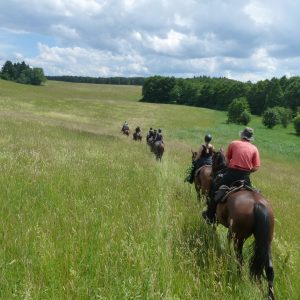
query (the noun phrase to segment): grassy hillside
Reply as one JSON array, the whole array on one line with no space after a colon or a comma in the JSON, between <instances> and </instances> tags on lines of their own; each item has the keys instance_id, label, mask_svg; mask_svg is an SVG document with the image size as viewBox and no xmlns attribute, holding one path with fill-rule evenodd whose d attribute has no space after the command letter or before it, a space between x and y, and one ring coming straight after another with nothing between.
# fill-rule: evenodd
<instances>
[{"instance_id":1,"label":"grassy hillside","mask_svg":"<svg viewBox=\"0 0 300 300\"><path fill-rule=\"evenodd\" d=\"M36 87L21 85L0 80L0 223L0 267L0 299L265 299L266 283L260 285L249 280L247 263L241 275L237 273L235 257L227 246L225 229L219 226L216 233L199 218L204 205L198 203L193 187L183 181L186 169L190 163L190 149L199 147L206 132L212 132L215 147L226 147L229 141L238 137L240 126L226 124L226 113L197 108L140 103L141 87L76 84L48 81L46 86ZM252 176L254 183L272 203L276 218L273 257L275 272L275 293L278 299L300 299L299 273L300 227L299 213L300 209L300 139L294 135L294 128L266 130L257 117L249 124L255 129L255 143L261 151L262 168ZM161 164L156 162L144 142L140 144L120 134L120 128L125 119L132 128L139 125L145 133L150 126L162 128L166 144L166 152ZM244 255L247 262L251 251L251 240L244 247Z\"/></svg>"}]
</instances>

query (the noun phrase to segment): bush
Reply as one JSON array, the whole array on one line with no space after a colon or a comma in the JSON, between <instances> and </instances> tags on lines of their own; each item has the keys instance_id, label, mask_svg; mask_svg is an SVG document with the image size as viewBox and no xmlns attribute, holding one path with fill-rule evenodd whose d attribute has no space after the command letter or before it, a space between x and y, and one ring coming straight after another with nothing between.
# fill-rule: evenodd
<instances>
[{"instance_id":1,"label":"bush","mask_svg":"<svg viewBox=\"0 0 300 300\"><path fill-rule=\"evenodd\" d=\"M276 125L280 123L280 116L277 110L277 109L272 108L268 108L263 114L262 118L262 122L264 126L271 129L272 128Z\"/></svg>"},{"instance_id":2,"label":"bush","mask_svg":"<svg viewBox=\"0 0 300 300\"><path fill-rule=\"evenodd\" d=\"M300 135L300 115L299 115L295 117L294 120L294 127L296 131L297 135Z\"/></svg>"},{"instance_id":3,"label":"bush","mask_svg":"<svg viewBox=\"0 0 300 300\"><path fill-rule=\"evenodd\" d=\"M234 123L246 125L250 122L251 118L251 115L249 109L249 105L247 100L245 97L242 97L234 99L228 107L228 118L227 122L230 123Z\"/></svg>"},{"instance_id":4,"label":"bush","mask_svg":"<svg viewBox=\"0 0 300 300\"><path fill-rule=\"evenodd\" d=\"M274 107L274 108L277 112L279 116L280 122L285 129L289 123L292 119L292 110L288 108L280 107Z\"/></svg>"},{"instance_id":5,"label":"bush","mask_svg":"<svg viewBox=\"0 0 300 300\"><path fill-rule=\"evenodd\" d=\"M251 120L251 115L249 111L244 110L241 115L238 121L239 121L239 124L247 125Z\"/></svg>"}]
</instances>

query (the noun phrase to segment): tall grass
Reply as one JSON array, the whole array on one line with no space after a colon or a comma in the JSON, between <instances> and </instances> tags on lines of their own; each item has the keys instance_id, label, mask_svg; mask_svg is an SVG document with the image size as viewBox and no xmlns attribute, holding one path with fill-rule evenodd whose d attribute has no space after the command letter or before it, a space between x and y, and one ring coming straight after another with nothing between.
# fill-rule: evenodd
<instances>
[{"instance_id":1,"label":"tall grass","mask_svg":"<svg viewBox=\"0 0 300 300\"><path fill-rule=\"evenodd\" d=\"M190 148L198 147L207 131L213 134L215 147L225 147L231 139L237 138L240 127L226 124L226 114L197 108L139 103L141 87L100 86L52 82L42 87L31 87L0 81L0 202L0 243L0 299L265 299L266 283L250 282L247 262L251 254L251 239L246 244L244 250L246 264L239 275L233 250L228 248L225 229L219 226L216 232L201 220L200 213L204 205L197 202L193 187L183 182L185 170L190 163ZM260 124L259 118L255 118L250 125L255 128L256 143L261 150L262 160L261 170L252 176L254 183L272 203L276 218L273 256L275 271L275 293L278 299L298 299L300 294L298 278L300 241L299 198L300 142L291 129L266 130ZM144 142L140 144L120 134L120 127L125 119L132 128L138 125L145 131L151 126L162 128L166 143L166 152L161 163L157 163Z\"/></svg>"}]
</instances>

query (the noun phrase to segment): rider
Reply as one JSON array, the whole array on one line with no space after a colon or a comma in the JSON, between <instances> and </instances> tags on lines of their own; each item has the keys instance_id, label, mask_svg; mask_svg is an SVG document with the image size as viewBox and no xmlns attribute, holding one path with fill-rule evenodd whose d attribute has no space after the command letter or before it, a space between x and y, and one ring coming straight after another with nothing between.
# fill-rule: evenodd
<instances>
[{"instance_id":1,"label":"rider","mask_svg":"<svg viewBox=\"0 0 300 300\"><path fill-rule=\"evenodd\" d=\"M253 137L254 130L250 127L246 127L243 131L240 132L240 140L233 141L229 144L226 155L227 165L228 167L222 178L218 182L213 184L210 194L210 200L208 204L207 211L202 212L202 216L206 219L209 224L215 222L215 215L216 211L217 203L214 199L215 193L221 185L225 185L230 186L234 182L240 180L245 181L246 185L251 186L250 174L258 170L260 166L260 159L259 152L256 146L250 142L254 140Z\"/></svg>"},{"instance_id":2,"label":"rider","mask_svg":"<svg viewBox=\"0 0 300 300\"><path fill-rule=\"evenodd\" d=\"M156 137L154 141L154 142L159 141L163 143L163 136L161 132L162 132L161 129L158 129L158 134L157 132Z\"/></svg>"},{"instance_id":3,"label":"rider","mask_svg":"<svg viewBox=\"0 0 300 300\"><path fill-rule=\"evenodd\" d=\"M139 126L137 126L135 130L136 133L140 133L141 131L141 130Z\"/></svg>"},{"instance_id":4,"label":"rider","mask_svg":"<svg viewBox=\"0 0 300 300\"><path fill-rule=\"evenodd\" d=\"M192 163L192 165L190 169L190 172L184 181L186 182L186 181L192 184L194 179L195 171L204 165L211 165L212 163L212 156L214 152L214 148L212 144L210 144L212 138L211 134L206 134L204 138L205 144L201 145L201 146L195 158Z\"/></svg>"},{"instance_id":5,"label":"rider","mask_svg":"<svg viewBox=\"0 0 300 300\"><path fill-rule=\"evenodd\" d=\"M155 140L156 142L157 135L157 131L158 130L154 129L153 135L151 140L149 141L154 144Z\"/></svg>"},{"instance_id":6,"label":"rider","mask_svg":"<svg viewBox=\"0 0 300 300\"><path fill-rule=\"evenodd\" d=\"M124 131L129 129L129 125L128 125L127 121L125 121L122 127L122 130L120 131Z\"/></svg>"},{"instance_id":7,"label":"rider","mask_svg":"<svg viewBox=\"0 0 300 300\"><path fill-rule=\"evenodd\" d=\"M147 141L149 141L149 139L153 137L153 129L154 128L150 127L147 137Z\"/></svg>"}]
</instances>

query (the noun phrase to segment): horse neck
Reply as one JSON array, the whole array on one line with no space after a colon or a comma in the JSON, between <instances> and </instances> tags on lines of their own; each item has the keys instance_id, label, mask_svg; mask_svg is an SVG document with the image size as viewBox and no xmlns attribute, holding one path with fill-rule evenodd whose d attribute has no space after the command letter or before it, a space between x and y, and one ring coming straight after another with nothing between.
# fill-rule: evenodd
<instances>
[{"instance_id":1,"label":"horse neck","mask_svg":"<svg viewBox=\"0 0 300 300\"><path fill-rule=\"evenodd\" d=\"M216 164L217 163L213 163L212 168L213 175L214 174L216 174L226 169L227 167L226 160L224 156L221 156L222 160L221 162Z\"/></svg>"}]
</instances>

